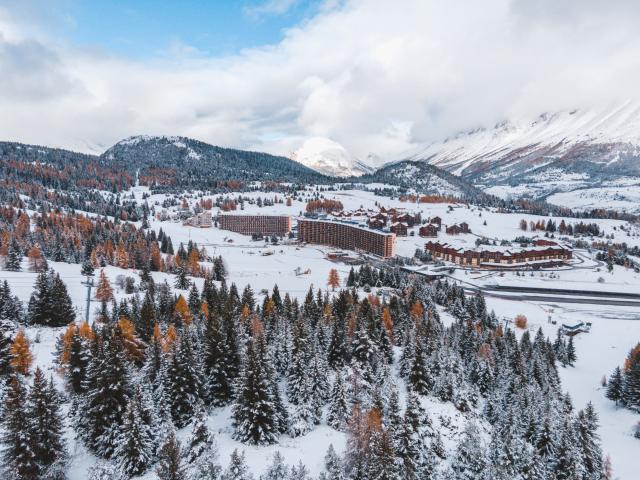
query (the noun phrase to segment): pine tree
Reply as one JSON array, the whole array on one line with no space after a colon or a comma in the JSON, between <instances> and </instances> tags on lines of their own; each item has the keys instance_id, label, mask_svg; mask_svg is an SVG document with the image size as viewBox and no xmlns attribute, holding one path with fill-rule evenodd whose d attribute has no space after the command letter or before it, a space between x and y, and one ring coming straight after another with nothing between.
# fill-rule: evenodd
<instances>
[{"instance_id":1,"label":"pine tree","mask_svg":"<svg viewBox=\"0 0 640 480\"><path fill-rule=\"evenodd\" d=\"M88 480L129 480L129 476L122 472L119 467L103 461L99 462L89 470Z\"/></svg>"},{"instance_id":2,"label":"pine tree","mask_svg":"<svg viewBox=\"0 0 640 480\"><path fill-rule=\"evenodd\" d=\"M293 466L287 478L289 480L311 480L308 468L299 460L298 464Z\"/></svg>"},{"instance_id":3,"label":"pine tree","mask_svg":"<svg viewBox=\"0 0 640 480\"><path fill-rule=\"evenodd\" d=\"M88 259L83 262L81 269L81 275L93 277L95 272L94 266L93 265L89 259Z\"/></svg>"},{"instance_id":4,"label":"pine tree","mask_svg":"<svg viewBox=\"0 0 640 480\"><path fill-rule=\"evenodd\" d=\"M623 390L623 381L622 372L620 367L616 367L607 384L606 396L609 400L613 401L617 404L622 400Z\"/></svg>"},{"instance_id":5,"label":"pine tree","mask_svg":"<svg viewBox=\"0 0 640 480\"><path fill-rule=\"evenodd\" d=\"M567 364L571 366L572 366L576 363L575 362L577 359L575 348L573 340L573 336L572 335L569 339L566 350L566 356Z\"/></svg>"},{"instance_id":6,"label":"pine tree","mask_svg":"<svg viewBox=\"0 0 640 480\"><path fill-rule=\"evenodd\" d=\"M100 334L94 341L91 350L92 354L87 377L87 393L77 413L76 428L90 450L101 457L111 458L118 444L118 434L128 402L130 391L130 383L129 376L120 335L108 328L104 328Z\"/></svg>"},{"instance_id":7,"label":"pine tree","mask_svg":"<svg viewBox=\"0 0 640 480\"><path fill-rule=\"evenodd\" d=\"M147 290L140 311L139 320L135 323L137 333L143 341L148 343L152 339L154 327L156 323L156 309L152 294Z\"/></svg>"},{"instance_id":8,"label":"pine tree","mask_svg":"<svg viewBox=\"0 0 640 480\"><path fill-rule=\"evenodd\" d=\"M32 432L33 442L33 451L40 473L44 478L48 478L47 473L64 471L67 455L63 437L64 423L61 411L61 401L55 389L52 379L47 383L41 370L37 368L34 374L34 381L27 400L27 415L31 422L30 428Z\"/></svg>"},{"instance_id":9,"label":"pine tree","mask_svg":"<svg viewBox=\"0 0 640 480\"><path fill-rule=\"evenodd\" d=\"M182 461L182 451L180 443L177 439L173 430L169 434L158 452L158 465L155 472L160 480L187 480L186 471Z\"/></svg>"},{"instance_id":10,"label":"pine tree","mask_svg":"<svg viewBox=\"0 0 640 480\"><path fill-rule=\"evenodd\" d=\"M156 448L153 427L150 423L151 415L150 406L146 405L139 387L130 400L125 411L122 425L119 431L118 442L114 455L123 471L130 475L140 475L146 471L153 461Z\"/></svg>"},{"instance_id":11,"label":"pine tree","mask_svg":"<svg viewBox=\"0 0 640 480\"><path fill-rule=\"evenodd\" d=\"M260 476L260 480L286 480L289 475L289 467L285 464L283 456L281 455L279 451L276 451L273 456L272 463L268 466L266 471Z\"/></svg>"},{"instance_id":12,"label":"pine tree","mask_svg":"<svg viewBox=\"0 0 640 480\"><path fill-rule=\"evenodd\" d=\"M191 464L195 462L204 454L209 451L214 442L214 441L206 425L207 413L202 403L199 403L196 409L190 438L186 453L187 463Z\"/></svg>"},{"instance_id":13,"label":"pine tree","mask_svg":"<svg viewBox=\"0 0 640 480\"><path fill-rule=\"evenodd\" d=\"M234 438L244 443L255 445L266 445L278 442L279 421L273 392L274 392L273 380L270 376L272 369L262 332L255 332L253 340L248 345L242 373L238 383L237 395L233 407L233 414Z\"/></svg>"},{"instance_id":14,"label":"pine tree","mask_svg":"<svg viewBox=\"0 0 640 480\"><path fill-rule=\"evenodd\" d=\"M225 405L232 399L232 390L231 383L228 372L228 359L230 356L226 350L228 346L225 333L217 315L211 315L206 324L203 365L206 377L206 404L214 406L220 406Z\"/></svg>"},{"instance_id":15,"label":"pine tree","mask_svg":"<svg viewBox=\"0 0 640 480\"><path fill-rule=\"evenodd\" d=\"M173 343L167 368L166 398L169 402L172 417L175 424L179 429L186 426L191 420L201 396L201 375L198 369L189 332L185 333L179 340Z\"/></svg>"},{"instance_id":16,"label":"pine tree","mask_svg":"<svg viewBox=\"0 0 640 480\"><path fill-rule=\"evenodd\" d=\"M50 290L50 275L46 272L40 272L36 278L34 289L31 295L28 306L28 315L30 323L36 325L47 325L49 322L49 314L52 303L52 298Z\"/></svg>"},{"instance_id":17,"label":"pine tree","mask_svg":"<svg viewBox=\"0 0 640 480\"><path fill-rule=\"evenodd\" d=\"M8 335L6 335L4 329L0 327L0 382L4 383L4 378L8 376L12 371L11 360L12 362L11 348L12 342Z\"/></svg>"},{"instance_id":18,"label":"pine tree","mask_svg":"<svg viewBox=\"0 0 640 480\"><path fill-rule=\"evenodd\" d=\"M31 423L26 406L27 395L24 386L17 377L13 377L10 381L4 404L2 422L4 428L0 441L3 445L2 457L6 476L17 480L32 480L37 478L39 471L36 454L34 450L35 440Z\"/></svg>"},{"instance_id":19,"label":"pine tree","mask_svg":"<svg viewBox=\"0 0 640 480\"><path fill-rule=\"evenodd\" d=\"M342 460L336 453L332 444L330 444L324 459L324 471L320 475L319 480L345 480L345 476L342 464Z\"/></svg>"},{"instance_id":20,"label":"pine tree","mask_svg":"<svg viewBox=\"0 0 640 480\"><path fill-rule=\"evenodd\" d=\"M48 326L57 327L63 326L75 321L76 315L72 302L68 294L66 286L58 274L55 274L51 279L50 291L52 303L50 309Z\"/></svg>"},{"instance_id":21,"label":"pine tree","mask_svg":"<svg viewBox=\"0 0 640 480\"><path fill-rule=\"evenodd\" d=\"M485 471L487 464L486 452L477 426L473 423L469 423L465 429L462 439L458 445L450 466L455 479L466 480L481 480L485 478Z\"/></svg>"},{"instance_id":22,"label":"pine tree","mask_svg":"<svg viewBox=\"0 0 640 480\"><path fill-rule=\"evenodd\" d=\"M9 247L8 253L5 262L5 270L12 271L16 272L21 271L22 252L16 240L13 239Z\"/></svg>"},{"instance_id":23,"label":"pine tree","mask_svg":"<svg viewBox=\"0 0 640 480\"><path fill-rule=\"evenodd\" d=\"M175 288L182 290L188 290L192 282L188 278L188 268L186 262L183 261L177 266L176 277L174 284Z\"/></svg>"},{"instance_id":24,"label":"pine tree","mask_svg":"<svg viewBox=\"0 0 640 480\"><path fill-rule=\"evenodd\" d=\"M249 472L248 467L246 463L244 450L240 455L237 450L236 449L232 452L230 462L222 477L222 480L252 480L252 476Z\"/></svg>"},{"instance_id":25,"label":"pine tree","mask_svg":"<svg viewBox=\"0 0 640 480\"><path fill-rule=\"evenodd\" d=\"M589 480L598 480L602 478L604 465L603 456L597 431L598 427L598 418L592 404L588 403L585 409L578 413L577 422L577 430L579 439L578 444L582 454L582 464L584 465L585 473L583 477Z\"/></svg>"},{"instance_id":26,"label":"pine tree","mask_svg":"<svg viewBox=\"0 0 640 480\"><path fill-rule=\"evenodd\" d=\"M398 434L396 449L399 460L404 477L408 480L415 480L428 477L431 473L430 457L426 442L425 428L429 423L426 415L419 402L418 396L414 392L409 391L403 423Z\"/></svg>"},{"instance_id":27,"label":"pine tree","mask_svg":"<svg viewBox=\"0 0 640 480\"><path fill-rule=\"evenodd\" d=\"M346 427L349 414L349 407L344 383L344 379L341 373L337 372L330 397L330 403L327 418L327 424L336 430L343 431Z\"/></svg>"}]
</instances>

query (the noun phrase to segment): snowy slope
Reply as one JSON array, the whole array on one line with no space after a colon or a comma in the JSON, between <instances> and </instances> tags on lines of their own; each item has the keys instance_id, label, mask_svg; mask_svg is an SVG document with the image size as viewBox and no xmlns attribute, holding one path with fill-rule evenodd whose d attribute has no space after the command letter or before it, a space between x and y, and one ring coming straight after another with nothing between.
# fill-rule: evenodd
<instances>
[{"instance_id":1,"label":"snowy slope","mask_svg":"<svg viewBox=\"0 0 640 480\"><path fill-rule=\"evenodd\" d=\"M541 115L532 121L527 119L511 120L500 123L489 129L483 128L459 134L451 138L423 147L407 156L412 159L426 160L431 163L463 176L478 176L490 167L496 167L500 172L491 172L497 175L525 168L516 168L521 165L526 168L537 167L551 162L569 152L576 146L585 144L596 145L615 144L626 145L636 153L640 144L640 104L631 102L607 109L575 110ZM615 162L621 159L614 156L603 163Z\"/></svg>"},{"instance_id":2,"label":"snowy slope","mask_svg":"<svg viewBox=\"0 0 640 480\"><path fill-rule=\"evenodd\" d=\"M365 173L371 172L372 168L352 157L346 149L340 144L327 138L319 137L313 137L306 140L302 146L290 155L291 159L300 163L321 173L337 177L359 176Z\"/></svg>"},{"instance_id":3,"label":"snowy slope","mask_svg":"<svg viewBox=\"0 0 640 480\"><path fill-rule=\"evenodd\" d=\"M497 124L492 128L482 128L462 133L442 141L423 146L405 155L407 159L424 161L452 172L504 197L526 195L536 198L546 198L559 192L569 192L589 188L593 189L622 178L640 180L640 103L629 102L607 108L564 111L541 115L535 119L514 119ZM615 203L614 207L637 212L637 205L630 201ZM570 203L580 204L581 200L572 199ZM563 195L563 201L572 195Z\"/></svg>"}]
</instances>

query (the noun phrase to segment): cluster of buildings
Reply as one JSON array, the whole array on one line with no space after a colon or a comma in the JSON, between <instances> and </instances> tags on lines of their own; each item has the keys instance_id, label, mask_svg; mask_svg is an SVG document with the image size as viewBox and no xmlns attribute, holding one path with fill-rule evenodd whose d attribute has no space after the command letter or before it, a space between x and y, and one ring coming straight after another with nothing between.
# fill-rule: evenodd
<instances>
[{"instance_id":1,"label":"cluster of buildings","mask_svg":"<svg viewBox=\"0 0 640 480\"><path fill-rule=\"evenodd\" d=\"M418 234L426 238L437 238L442 228L442 219L436 216L429 219L428 223L420 225L421 216L393 209L381 208L378 213L362 209L349 213L342 212L317 218L306 218L297 220L297 237L300 242L330 246L342 249L368 253L384 258L394 257L396 236L407 236L407 229L419 225ZM549 267L564 263L572 258L572 249L551 240L538 239L531 246L523 247L481 245L475 248L468 249L437 241L428 241L423 248L436 259L470 267L489 268ZM284 237L292 231L292 221L290 215L262 215L238 213L224 213L215 218L219 228L246 235L275 236ZM205 211L187 219L184 224L198 227L211 227L214 220L210 211ZM469 225L465 222L446 226L445 230L448 235L470 233Z\"/></svg>"},{"instance_id":2,"label":"cluster of buildings","mask_svg":"<svg viewBox=\"0 0 640 480\"><path fill-rule=\"evenodd\" d=\"M536 240L532 246L526 247L503 247L482 245L473 249L466 249L445 243L429 241L425 246L425 251L430 253L433 258L462 265L477 267L510 268L533 267L548 267L563 264L572 258L572 250L566 246L547 240Z\"/></svg>"}]
</instances>

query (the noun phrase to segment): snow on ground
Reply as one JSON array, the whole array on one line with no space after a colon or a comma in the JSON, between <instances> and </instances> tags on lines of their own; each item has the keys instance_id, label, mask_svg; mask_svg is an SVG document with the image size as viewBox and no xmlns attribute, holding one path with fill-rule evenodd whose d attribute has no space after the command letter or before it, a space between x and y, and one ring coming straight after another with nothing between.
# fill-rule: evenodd
<instances>
[{"instance_id":1,"label":"snow on ground","mask_svg":"<svg viewBox=\"0 0 640 480\"><path fill-rule=\"evenodd\" d=\"M549 314L558 324L589 320L594 324L590 333L575 337L578 360L574 368L560 368L564 389L570 392L577 409L591 400L599 414L604 451L611 456L616 477L622 480L636 480L638 467L630 459L639 446L630 429L639 417L626 410L617 408L605 398L600 382L603 375L609 375L614 368L622 363L628 352L640 339L640 312L638 308L518 301L487 297L487 304L501 317L513 318L519 312L529 317L529 327L533 332L541 325L548 336L555 337L557 326L546 322ZM240 290L249 283L258 296L262 289L271 289L276 282L282 292L302 299L311 285L325 289L330 268L336 267L344 282L351 267L331 262L324 257L333 248L320 246L273 245L252 241L249 237L214 228L204 229L183 226L181 222L152 220L149 226L157 231L161 228L171 237L175 249L191 240L204 247L210 255L222 255L229 272L228 283L235 282ZM376 196L371 192L353 190L321 191L323 196L340 200L347 211L362 207L376 209L375 203L421 213L424 219L438 215L445 225L467 221L473 234L451 236L441 231L438 240L473 249L477 236L511 240L520 235L537 236L540 232L524 232L519 229L519 220L536 221L544 217L522 214L505 214L472 206L453 204L413 204ZM453 275L458 280L487 285L510 285L638 292L639 274L616 266L612 275L586 251L576 252L576 268L517 276L513 273L477 272L456 269ZM301 459L315 475L321 471L324 454L331 442L339 453L344 449L345 435L323 426L304 437L295 439L284 436L280 445L256 448L243 445L231 439L230 409L217 409L209 418L209 425L217 437L222 465L226 466L232 449L245 450L254 474L262 471L277 449L291 465ZM424 403L448 447L464 426L465 418L450 405L426 399ZM34 343L35 363L51 373L56 339L63 329L27 328L27 334ZM49 262L66 283L79 318L84 318L86 295L79 265ZM616 241L624 241L631 246L640 244L639 228L617 220L585 220L597 222L607 234L614 234ZM306 202L317 190L311 186L300 201L294 199L292 207L282 203L263 208L246 203L244 213L287 214L296 217L302 214ZM0 272L1 279L7 279L14 293L27 303L37 274L26 271L26 261L22 272ZM69 480L85 479L88 469L96 460L69 435L68 441L73 459ZM415 236L397 238L397 254L409 257L418 249L424 249L425 239L418 237L414 227ZM104 269L114 288L119 275L131 276L138 280L137 272L109 266ZM166 195L152 195L145 200L160 213ZM140 203L148 192L145 187L135 187L130 191ZM260 192L242 193L244 197L273 199L276 195ZM154 281L173 283L173 275L154 272ZM295 268L310 269L310 274L296 276ZM442 321L449 324L453 319L445 312L441 312ZM187 427L178 433L183 440L190 433ZM116 289L115 294L119 300L125 293ZM155 474L150 472L142 478L152 480ZM98 302L92 302L91 311L97 310ZM202 288L202 279L195 279L197 286ZM191 197L189 201L192 205L199 199ZM574 224L578 219L564 219ZM552 218L559 224L562 218ZM621 225L631 233L620 230Z\"/></svg>"},{"instance_id":2,"label":"snow on ground","mask_svg":"<svg viewBox=\"0 0 640 480\"><path fill-rule=\"evenodd\" d=\"M588 402L592 402L599 416L600 424L599 434L602 440L604 454L611 457L615 478L622 480L634 480L638 478L638 462L630 453L638 451L638 440L633 437L632 427L640 420L637 414L623 408L619 408L604 396L605 390L601 385L602 376L609 376L616 366L621 366L630 349L640 340L640 309L632 307L623 307L553 303L512 301L487 297L486 301L489 309L493 309L499 317L511 319L517 314L523 313L528 319L528 328L533 336L540 326L548 337L555 338L557 327L563 323L574 324L580 321L593 323L590 333L577 335L574 339L577 355L577 361L575 367L559 368L563 389L571 394L575 409L582 409ZM548 323L549 314L558 325Z\"/></svg>"}]
</instances>

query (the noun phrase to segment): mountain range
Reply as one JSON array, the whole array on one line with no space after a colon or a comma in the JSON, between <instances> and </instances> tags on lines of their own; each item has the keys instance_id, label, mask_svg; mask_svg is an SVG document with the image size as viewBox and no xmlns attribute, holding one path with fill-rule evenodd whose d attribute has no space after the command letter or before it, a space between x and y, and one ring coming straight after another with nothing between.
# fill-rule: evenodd
<instances>
[{"instance_id":1,"label":"mountain range","mask_svg":"<svg viewBox=\"0 0 640 480\"><path fill-rule=\"evenodd\" d=\"M609 108L574 110L543 114L532 120L524 119L503 121L490 128L480 128L460 133L444 140L416 147L391 163L422 162L441 168L465 180L487 192L505 198L519 198L524 196L578 209L613 208L636 213L640 212L640 104L629 102ZM329 155L321 160L316 153L316 161L307 165L322 171L336 170Z\"/></svg>"}]
</instances>

